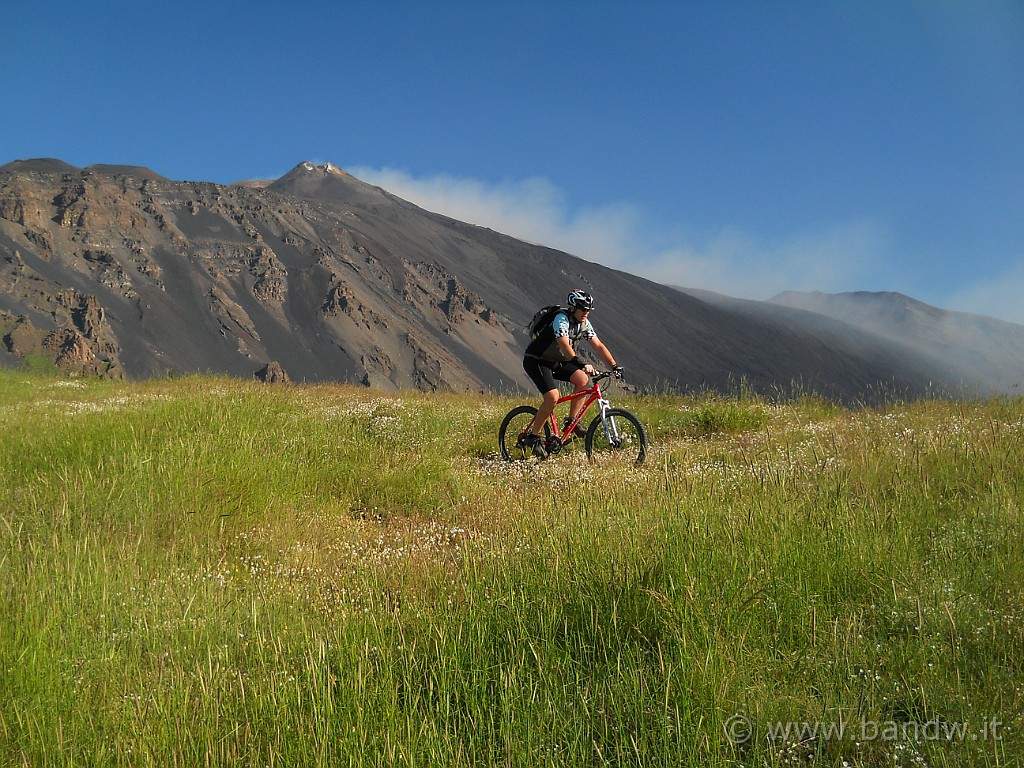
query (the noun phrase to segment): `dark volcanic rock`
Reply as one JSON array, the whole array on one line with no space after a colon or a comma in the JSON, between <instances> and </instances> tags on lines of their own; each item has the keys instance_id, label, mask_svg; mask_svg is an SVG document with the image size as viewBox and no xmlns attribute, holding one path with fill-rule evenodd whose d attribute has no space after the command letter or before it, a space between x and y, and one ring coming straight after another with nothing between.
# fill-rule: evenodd
<instances>
[{"instance_id":1,"label":"dark volcanic rock","mask_svg":"<svg viewBox=\"0 0 1024 768\"><path fill-rule=\"evenodd\" d=\"M286 371L276 361L272 361L255 373L255 377L259 380L265 383L275 384L280 383L290 383L291 380Z\"/></svg>"}]
</instances>

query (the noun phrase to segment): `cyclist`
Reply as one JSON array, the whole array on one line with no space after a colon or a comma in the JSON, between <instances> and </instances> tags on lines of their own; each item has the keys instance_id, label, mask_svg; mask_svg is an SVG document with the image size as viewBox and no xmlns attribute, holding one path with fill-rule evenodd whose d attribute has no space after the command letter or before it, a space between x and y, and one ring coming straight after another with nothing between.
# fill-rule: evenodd
<instances>
[{"instance_id":1,"label":"cyclist","mask_svg":"<svg viewBox=\"0 0 1024 768\"><path fill-rule=\"evenodd\" d=\"M589 375L595 372L593 366L579 358L574 345L585 339L600 357L613 369L617 377L621 377L622 370L609 350L600 340L589 320L589 315L594 306L594 297L582 290L572 290L567 297L568 309L555 314L551 323L544 326L538 336L526 347L523 364L524 369L544 398L533 422L532 432L527 439L526 447L533 450L534 455L545 458L547 454L544 446L543 429L559 398L559 392L555 379L573 384L575 394L586 389L590 383ZM571 400L570 413L562 429L567 429L583 407L585 398L579 397ZM578 425L569 438L582 437L585 433Z\"/></svg>"}]
</instances>

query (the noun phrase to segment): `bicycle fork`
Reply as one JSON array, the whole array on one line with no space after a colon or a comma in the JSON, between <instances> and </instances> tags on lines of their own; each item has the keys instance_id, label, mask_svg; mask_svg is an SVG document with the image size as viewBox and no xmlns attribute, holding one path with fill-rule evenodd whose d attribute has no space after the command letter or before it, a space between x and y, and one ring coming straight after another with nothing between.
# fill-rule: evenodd
<instances>
[{"instance_id":1,"label":"bicycle fork","mask_svg":"<svg viewBox=\"0 0 1024 768\"><path fill-rule=\"evenodd\" d=\"M607 412L610 410L610 402L606 397L600 396L597 401L599 409L599 413L604 431L608 444L615 447L619 446L621 439L617 426L616 421L614 417L609 417Z\"/></svg>"}]
</instances>

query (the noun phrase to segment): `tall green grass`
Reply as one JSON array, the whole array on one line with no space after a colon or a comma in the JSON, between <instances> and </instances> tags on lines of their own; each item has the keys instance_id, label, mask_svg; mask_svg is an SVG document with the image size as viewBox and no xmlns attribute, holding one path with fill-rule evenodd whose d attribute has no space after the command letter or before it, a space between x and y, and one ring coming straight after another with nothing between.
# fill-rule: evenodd
<instances>
[{"instance_id":1,"label":"tall green grass","mask_svg":"<svg viewBox=\"0 0 1024 768\"><path fill-rule=\"evenodd\" d=\"M131 383L56 380L6 372L0 385L0 765L420 765L911 766L1012 765L1024 752L1022 732L1024 403L931 401L850 412L810 398L779 405L746 395L735 398L641 396L624 403L648 425L652 451L642 468L591 467L578 449L542 462L499 462L495 432L512 399L470 395L389 394L339 386L270 387L215 377Z\"/></svg>"}]
</instances>

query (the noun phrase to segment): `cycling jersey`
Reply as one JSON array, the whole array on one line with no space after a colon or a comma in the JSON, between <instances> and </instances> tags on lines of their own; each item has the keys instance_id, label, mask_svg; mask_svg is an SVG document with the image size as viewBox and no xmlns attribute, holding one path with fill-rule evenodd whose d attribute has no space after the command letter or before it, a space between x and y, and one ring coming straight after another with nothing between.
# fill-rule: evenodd
<instances>
[{"instance_id":1,"label":"cycling jersey","mask_svg":"<svg viewBox=\"0 0 1024 768\"><path fill-rule=\"evenodd\" d=\"M526 357L536 358L553 363L558 362L564 362L572 358L566 356L556 340L567 336L574 349L579 340L588 340L596 337L596 332L587 317L581 322L576 322L572 315L566 312L559 312L554 317L550 325L544 328L533 342L529 344L525 352Z\"/></svg>"}]
</instances>

